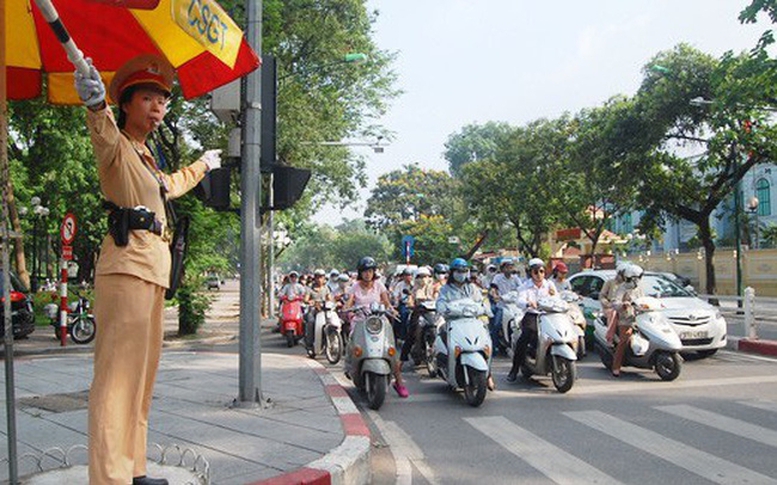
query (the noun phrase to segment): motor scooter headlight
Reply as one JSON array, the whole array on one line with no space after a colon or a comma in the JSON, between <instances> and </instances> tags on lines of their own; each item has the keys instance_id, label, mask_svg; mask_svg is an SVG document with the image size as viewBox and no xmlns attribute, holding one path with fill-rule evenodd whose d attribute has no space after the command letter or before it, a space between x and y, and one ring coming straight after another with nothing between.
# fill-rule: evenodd
<instances>
[{"instance_id":1,"label":"motor scooter headlight","mask_svg":"<svg viewBox=\"0 0 777 485\"><path fill-rule=\"evenodd\" d=\"M366 322L366 327L367 331L373 334L377 334L381 332L383 323L379 318L369 318Z\"/></svg>"}]
</instances>

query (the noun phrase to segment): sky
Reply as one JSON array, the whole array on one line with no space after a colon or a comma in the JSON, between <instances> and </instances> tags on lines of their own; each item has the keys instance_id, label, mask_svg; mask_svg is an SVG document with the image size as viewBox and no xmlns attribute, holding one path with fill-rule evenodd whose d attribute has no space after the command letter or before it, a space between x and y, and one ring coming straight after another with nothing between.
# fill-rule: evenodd
<instances>
[{"instance_id":1,"label":"sky","mask_svg":"<svg viewBox=\"0 0 777 485\"><path fill-rule=\"evenodd\" d=\"M343 220L361 217L378 176L414 162L427 169L448 170L443 154L448 137L468 124L502 120L516 127L540 118L552 118L599 105L617 94L634 95L643 79L642 67L658 53L684 42L717 57L730 50L738 52L752 48L770 24L763 15L756 24L742 25L736 18L750 0L563 0L551 2L520 0L367 0L368 9L379 11L373 36L380 49L398 53L394 68L398 76L397 87L405 93L395 100L379 122L395 135L383 153L377 154L368 148L356 147L354 151L366 157L369 186L362 190L360 199L344 210L327 205L313 217L315 222L336 225Z\"/></svg>"}]
</instances>

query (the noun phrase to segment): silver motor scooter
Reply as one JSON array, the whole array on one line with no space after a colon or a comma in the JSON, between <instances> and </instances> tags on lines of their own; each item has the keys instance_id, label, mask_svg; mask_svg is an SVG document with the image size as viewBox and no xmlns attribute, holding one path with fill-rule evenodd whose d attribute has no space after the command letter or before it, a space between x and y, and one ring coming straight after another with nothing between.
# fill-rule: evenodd
<instances>
[{"instance_id":1,"label":"silver motor scooter","mask_svg":"<svg viewBox=\"0 0 777 485\"><path fill-rule=\"evenodd\" d=\"M315 320L313 346L312 348L307 349L308 356L314 358L319 354L324 353L328 362L333 365L338 363L341 357L343 348L341 337L341 321L335 310L336 306L335 302L331 301L324 301L321 310L317 312Z\"/></svg>"},{"instance_id":2,"label":"silver motor scooter","mask_svg":"<svg viewBox=\"0 0 777 485\"><path fill-rule=\"evenodd\" d=\"M540 375L545 376L550 374L555 388L562 393L568 392L572 387L576 378L577 349L579 334L569 315L569 304L561 298L552 298L543 298L538 301L538 309L540 313L537 319L537 338L535 342L530 342L526 352L526 358L521 370L525 378L529 378L533 375ZM514 333L513 347L517 341L520 333Z\"/></svg>"},{"instance_id":3,"label":"silver motor scooter","mask_svg":"<svg viewBox=\"0 0 777 485\"><path fill-rule=\"evenodd\" d=\"M682 347L682 342L662 311L662 305L660 299L645 296L634 300L633 305L636 313L635 318L634 331L624 356L623 365L646 369L654 369L660 378L665 381L672 381L680 375L682 359L679 354ZM595 347L600 356L601 361L608 370L612 369L615 347L617 336L613 339L613 344L609 344L606 339L607 324L603 316L599 316L594 321L595 328L594 333Z\"/></svg>"},{"instance_id":4,"label":"silver motor scooter","mask_svg":"<svg viewBox=\"0 0 777 485\"><path fill-rule=\"evenodd\" d=\"M384 402L389 383L398 358L392 326L388 318L388 312L384 306L379 304L373 304L369 309L362 307L350 310L365 313L367 318L353 320L352 333L346 350L345 375L354 382L355 386L366 393L368 404L371 409L378 410Z\"/></svg>"},{"instance_id":5,"label":"silver motor scooter","mask_svg":"<svg viewBox=\"0 0 777 485\"><path fill-rule=\"evenodd\" d=\"M481 405L485 398L487 390L487 380L490 372L491 358L493 347L487 325L477 317L488 314L483 305L467 298L451 302L444 317L446 321L435 341L434 347L438 373L453 390L463 388L466 402L473 407Z\"/></svg>"},{"instance_id":6,"label":"silver motor scooter","mask_svg":"<svg viewBox=\"0 0 777 485\"><path fill-rule=\"evenodd\" d=\"M429 375L432 379L437 376L437 365L435 356L434 345L438 332L445 323L443 317L437 313L435 301L424 301L419 304L420 311L419 320L420 332L421 338L416 342L416 346L420 349L417 352L419 359L414 358L414 362L424 361Z\"/></svg>"}]
</instances>

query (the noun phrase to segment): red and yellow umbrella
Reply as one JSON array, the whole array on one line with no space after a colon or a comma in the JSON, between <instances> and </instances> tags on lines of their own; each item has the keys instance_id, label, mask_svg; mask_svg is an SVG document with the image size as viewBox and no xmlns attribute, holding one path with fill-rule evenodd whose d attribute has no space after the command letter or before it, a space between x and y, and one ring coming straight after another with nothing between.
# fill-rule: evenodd
<instances>
[{"instance_id":1,"label":"red and yellow umbrella","mask_svg":"<svg viewBox=\"0 0 777 485\"><path fill-rule=\"evenodd\" d=\"M107 86L114 74L126 61L141 54L150 53L164 56L175 68L184 96L188 99L197 97L252 71L260 65L258 57L245 40L241 31L214 0L160 0L152 11L115 6L104 0L63 0L55 4L63 24L86 57L91 57ZM6 38L7 90L8 99L29 99L41 95L45 84L48 101L55 104L81 104L73 85L73 67L62 46L35 3L28 0L7 0L4 29Z\"/></svg>"}]
</instances>

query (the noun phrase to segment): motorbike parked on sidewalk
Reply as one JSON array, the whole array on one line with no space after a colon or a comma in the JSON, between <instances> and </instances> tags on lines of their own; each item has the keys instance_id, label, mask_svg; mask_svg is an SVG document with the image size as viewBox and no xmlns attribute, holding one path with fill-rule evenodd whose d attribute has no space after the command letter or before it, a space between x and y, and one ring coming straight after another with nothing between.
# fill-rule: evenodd
<instances>
[{"instance_id":1,"label":"motorbike parked on sidewalk","mask_svg":"<svg viewBox=\"0 0 777 485\"><path fill-rule=\"evenodd\" d=\"M350 309L349 312L361 312L367 316L361 320L357 318L352 321L353 329L346 351L345 370L346 377L352 380L357 389L365 392L369 407L374 410L378 410L384 402L387 390L391 379L392 371L397 364L398 355L395 345L393 328L389 320L389 312L383 305L373 304L370 308L362 307Z\"/></svg>"},{"instance_id":2,"label":"motorbike parked on sidewalk","mask_svg":"<svg viewBox=\"0 0 777 485\"><path fill-rule=\"evenodd\" d=\"M281 331L286 339L287 347L292 348L304 335L303 310L302 297L298 296L290 298L285 295L281 297L282 304L281 319Z\"/></svg>"},{"instance_id":3,"label":"motorbike parked on sidewalk","mask_svg":"<svg viewBox=\"0 0 777 485\"><path fill-rule=\"evenodd\" d=\"M335 310L336 304L331 301L324 301L321 308L317 313L315 319L313 339L313 347L307 349L308 356L314 358L319 354L324 353L328 362L333 365L339 363L343 350L343 346L341 336L341 321Z\"/></svg>"},{"instance_id":4,"label":"motorbike parked on sidewalk","mask_svg":"<svg viewBox=\"0 0 777 485\"><path fill-rule=\"evenodd\" d=\"M420 331L420 337L416 342L415 348L413 351L413 359L415 363L424 362L426 366L429 376L433 378L437 375L437 366L434 348L434 343L439 330L444 326L445 322L444 318L436 312L436 305L434 301L424 301L417 306L420 313L418 322Z\"/></svg>"},{"instance_id":5,"label":"motorbike parked on sidewalk","mask_svg":"<svg viewBox=\"0 0 777 485\"><path fill-rule=\"evenodd\" d=\"M471 406L476 407L482 405L487 392L487 381L490 371L492 344L487 324L478 318L487 314L483 305L467 298L451 302L444 317L445 323L435 340L434 348L438 374L454 390L463 389L466 402Z\"/></svg>"},{"instance_id":6,"label":"motorbike parked on sidewalk","mask_svg":"<svg viewBox=\"0 0 777 485\"><path fill-rule=\"evenodd\" d=\"M526 379L534 375L545 376L550 375L555 388L562 393L568 392L572 387L576 378L577 349L579 338L579 332L569 315L569 304L561 298L556 297L542 298L538 301L537 339L529 343L526 353L526 359L520 371ZM521 332L514 332L513 350L519 336Z\"/></svg>"},{"instance_id":7,"label":"motorbike parked on sidewalk","mask_svg":"<svg viewBox=\"0 0 777 485\"><path fill-rule=\"evenodd\" d=\"M93 314L90 313L90 305L88 299L83 296L79 296L77 300L72 302L68 305L67 324L67 331L74 343L81 344L87 344L94 340L96 333L96 322ZM60 311L59 305L52 303L44 307L46 314L50 321L50 325L54 328L54 333L57 339L61 340Z\"/></svg>"},{"instance_id":8,"label":"motorbike parked on sidewalk","mask_svg":"<svg viewBox=\"0 0 777 485\"><path fill-rule=\"evenodd\" d=\"M653 369L662 380L671 381L677 378L681 371L681 362L680 351L682 347L682 342L662 311L662 305L660 299L645 296L637 299L633 302L635 317L634 330L624 356L623 366L629 366L646 369ZM606 341L607 323L603 316L598 316L594 322L595 328L594 332L595 348L603 364L608 370L612 369L615 347L618 336L616 335L611 344Z\"/></svg>"}]
</instances>

